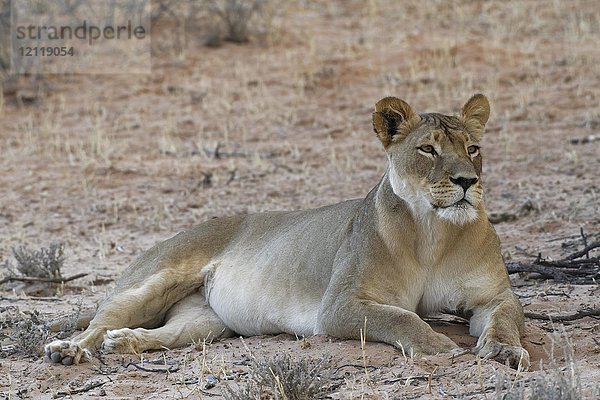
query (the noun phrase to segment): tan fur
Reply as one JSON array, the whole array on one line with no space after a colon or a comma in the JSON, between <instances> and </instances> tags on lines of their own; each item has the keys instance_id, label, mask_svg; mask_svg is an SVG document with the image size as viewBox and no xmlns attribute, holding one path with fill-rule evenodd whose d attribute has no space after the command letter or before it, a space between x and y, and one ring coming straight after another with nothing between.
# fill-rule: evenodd
<instances>
[{"instance_id":1,"label":"tan fur","mask_svg":"<svg viewBox=\"0 0 600 400\"><path fill-rule=\"evenodd\" d=\"M388 155L388 169L378 185L364 198L313 210L284 213L267 213L212 220L155 246L134 262L124 273L112 294L101 305L86 331L71 340L51 342L45 350L54 362L77 363L96 350L139 353L145 350L183 346L206 339L242 335L288 333L300 335L325 334L345 338L358 338L366 323L367 340L385 342L411 352L429 354L462 350L451 339L432 330L420 317L443 310L471 315L471 334L480 337L474 350L480 356L527 368L530 358L519 342L523 327L523 309L511 289L500 251L500 242L485 213L481 183L481 156L478 145L489 115L489 103L483 95L476 95L466 103L461 116L453 117L437 114L416 114L405 101L389 97L378 102L373 117L374 128Z\"/></svg>"}]
</instances>

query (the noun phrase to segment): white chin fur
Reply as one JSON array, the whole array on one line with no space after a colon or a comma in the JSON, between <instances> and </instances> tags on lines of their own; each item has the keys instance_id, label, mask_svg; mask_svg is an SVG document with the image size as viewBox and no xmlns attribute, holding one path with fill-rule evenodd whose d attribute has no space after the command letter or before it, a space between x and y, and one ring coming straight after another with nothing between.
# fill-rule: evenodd
<instances>
[{"instance_id":1,"label":"white chin fur","mask_svg":"<svg viewBox=\"0 0 600 400\"><path fill-rule=\"evenodd\" d=\"M473 222L478 219L478 210L471 206L452 206L450 207L437 209L436 212L438 216L442 219L457 225L465 225Z\"/></svg>"},{"instance_id":2,"label":"white chin fur","mask_svg":"<svg viewBox=\"0 0 600 400\"><path fill-rule=\"evenodd\" d=\"M421 218L433 211L436 213L439 218L460 226L475 222L478 218L478 212L476 208L468 205L460 205L443 208L434 209L425 195L412 188L408 182L397 175L393 169L389 173L389 178L392 189L395 194L407 202L412 212L417 218Z\"/></svg>"}]
</instances>

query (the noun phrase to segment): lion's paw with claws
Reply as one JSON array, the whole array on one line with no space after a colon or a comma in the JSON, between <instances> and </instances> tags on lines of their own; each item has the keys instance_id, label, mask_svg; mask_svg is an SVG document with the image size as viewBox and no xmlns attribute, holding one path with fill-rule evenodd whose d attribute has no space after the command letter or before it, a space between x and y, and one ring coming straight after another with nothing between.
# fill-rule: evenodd
<instances>
[{"instance_id":1,"label":"lion's paw with claws","mask_svg":"<svg viewBox=\"0 0 600 400\"><path fill-rule=\"evenodd\" d=\"M82 348L75 342L67 340L57 340L50 343L45 346L45 354L53 363L67 365L78 364L84 360L89 360L91 357L89 350Z\"/></svg>"}]
</instances>

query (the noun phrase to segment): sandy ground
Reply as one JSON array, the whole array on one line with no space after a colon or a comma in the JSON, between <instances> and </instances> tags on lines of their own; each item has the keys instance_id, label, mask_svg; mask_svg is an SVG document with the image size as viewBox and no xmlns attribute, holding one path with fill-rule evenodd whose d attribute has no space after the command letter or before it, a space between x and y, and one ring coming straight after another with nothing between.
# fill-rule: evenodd
<instances>
[{"instance_id":1,"label":"sandy ground","mask_svg":"<svg viewBox=\"0 0 600 400\"><path fill-rule=\"evenodd\" d=\"M153 244L211 217L268 210L285 210L315 207L366 195L385 170L386 157L370 126L374 102L388 94L403 98L419 111L457 112L472 93L483 92L492 100L492 114L483 143L487 211L498 213L514 211L529 201L535 210L496 226L506 259L531 261L539 254L556 260L582 247L580 229L596 240L600 233L600 141L573 145L570 140L600 134L600 81L599 20L596 1L548 2L524 1L491 2L473 1L451 7L444 1L406 1L392 7L385 1L291 2L265 37L240 45L228 43L216 48L202 47L202 27L188 29L184 47L159 48L160 39L169 40L167 23L154 31L156 46L151 75L44 76L40 92L23 104L7 93L0 107L0 261L12 260L11 248L26 245L36 248L58 241L65 243L67 256L63 276L86 272L86 277L55 287L18 283L4 284L0 289L1 334L8 335L16 328L8 316L36 310L49 320L94 308L129 262ZM74 367L53 366L39 355L5 354L0 360L0 397L9 398L219 398L227 387L242 387L248 379L251 360L286 353L311 360L329 359L327 381L331 398L495 398L503 376L522 383L556 370L578 377L584 396L590 398L600 378L599 320L588 317L562 324L528 319L525 346L532 355L534 371L517 373L493 361L477 360L475 356L409 358L390 346L324 337L298 338L286 335L237 339L138 356L111 354ZM560 315L597 305L598 285L573 285L512 274L511 279L526 311ZM464 322L449 318L430 322L466 348L475 344ZM3 347L12 343L3 335Z\"/></svg>"}]
</instances>

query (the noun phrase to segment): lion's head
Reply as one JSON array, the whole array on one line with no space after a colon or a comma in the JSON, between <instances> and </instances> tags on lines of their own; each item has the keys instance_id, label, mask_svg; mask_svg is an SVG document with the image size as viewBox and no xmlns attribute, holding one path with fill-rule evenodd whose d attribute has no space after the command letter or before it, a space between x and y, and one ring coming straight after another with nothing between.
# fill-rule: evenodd
<instances>
[{"instance_id":1,"label":"lion's head","mask_svg":"<svg viewBox=\"0 0 600 400\"><path fill-rule=\"evenodd\" d=\"M483 189L481 185L482 159L480 152L480 143L490 111L489 103L485 95L477 94L467 101L463 107L461 116L448 116L436 113L416 114L405 101L390 96L377 102L373 118L374 129L385 148L389 159L388 176L394 193L408 203L414 213L420 216L433 211L441 218L458 225L470 223L476 220L483 205Z\"/></svg>"}]
</instances>

